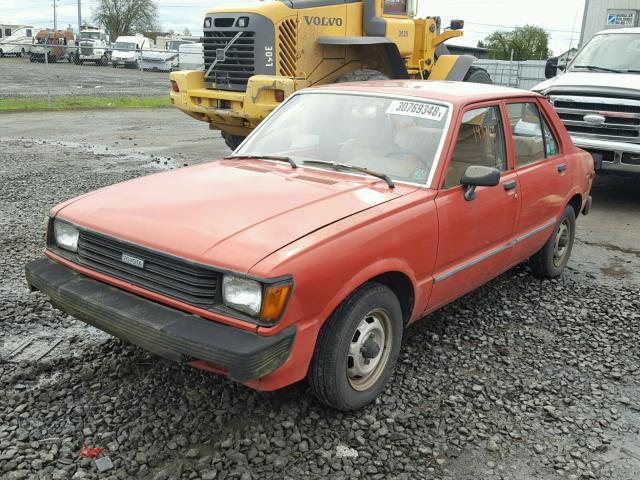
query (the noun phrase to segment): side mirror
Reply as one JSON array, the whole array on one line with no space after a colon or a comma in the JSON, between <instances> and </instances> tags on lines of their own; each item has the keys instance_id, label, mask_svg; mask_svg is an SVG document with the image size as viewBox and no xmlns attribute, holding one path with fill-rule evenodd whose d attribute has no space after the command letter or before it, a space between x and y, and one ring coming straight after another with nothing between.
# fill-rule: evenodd
<instances>
[{"instance_id":1,"label":"side mirror","mask_svg":"<svg viewBox=\"0 0 640 480\"><path fill-rule=\"evenodd\" d=\"M495 186L499 184L500 180L500 171L495 168L483 166L470 165L466 170L461 179L461 183L464 188L464 196L466 201L472 201L475 197L475 188L481 186Z\"/></svg>"},{"instance_id":2,"label":"side mirror","mask_svg":"<svg viewBox=\"0 0 640 480\"><path fill-rule=\"evenodd\" d=\"M547 60L545 67L545 78L549 79L555 77L557 74L558 68L558 57L552 57Z\"/></svg>"},{"instance_id":3,"label":"side mirror","mask_svg":"<svg viewBox=\"0 0 640 480\"><path fill-rule=\"evenodd\" d=\"M460 30L464 28L464 20L458 20L451 20L450 27L451 30Z\"/></svg>"}]
</instances>

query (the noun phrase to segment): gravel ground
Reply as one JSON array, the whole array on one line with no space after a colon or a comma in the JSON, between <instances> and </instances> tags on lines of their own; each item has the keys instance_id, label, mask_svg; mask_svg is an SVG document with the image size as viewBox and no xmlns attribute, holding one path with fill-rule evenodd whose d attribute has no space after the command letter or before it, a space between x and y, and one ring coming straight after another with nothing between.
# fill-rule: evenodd
<instances>
[{"instance_id":1,"label":"gravel ground","mask_svg":"<svg viewBox=\"0 0 640 480\"><path fill-rule=\"evenodd\" d=\"M77 65L62 60L54 64L30 63L29 58L0 57L0 98L35 97L51 95L52 97L87 96L132 96L141 95L150 96L167 95L169 87L169 73L142 71L130 68L119 68L115 69L110 66L97 66L92 63Z\"/></svg>"},{"instance_id":2,"label":"gravel ground","mask_svg":"<svg viewBox=\"0 0 640 480\"><path fill-rule=\"evenodd\" d=\"M41 293L28 293L23 278L23 264L41 255L45 213L50 206L72 196L119 181L196 161L193 155L167 155L168 139L158 138L156 148L132 146L156 127L133 114L138 126L125 141L107 133L102 144L88 131L93 143L76 142L71 129L79 122L71 120L66 142L23 130L22 138L16 134L16 116L0 116L0 130L12 134L0 139L0 346L0 478L222 479L227 478L410 478L480 480L501 479L610 478L619 480L640 478L640 356L637 339L640 332L639 253L623 242L638 241L637 224L619 224L621 243L597 236L588 216L581 220L574 259L565 275L556 281L542 281L529 276L526 266L516 268L408 330L396 374L376 404L349 415L326 409L310 396L304 383L271 394L257 393L222 378L157 360L139 348L128 346L52 308ZM630 189L625 207L618 207L627 184L606 179L596 189L595 218L599 216L597 198L621 211L630 206L640 207L637 189ZM101 462L78 457L83 444L104 449ZM197 147L223 152L219 138L210 137ZM161 111L148 113L178 123L183 119ZM613 261L621 264L620 270L609 268ZM60 127L62 116L51 119ZM184 137L203 135L185 131Z\"/></svg>"}]
</instances>

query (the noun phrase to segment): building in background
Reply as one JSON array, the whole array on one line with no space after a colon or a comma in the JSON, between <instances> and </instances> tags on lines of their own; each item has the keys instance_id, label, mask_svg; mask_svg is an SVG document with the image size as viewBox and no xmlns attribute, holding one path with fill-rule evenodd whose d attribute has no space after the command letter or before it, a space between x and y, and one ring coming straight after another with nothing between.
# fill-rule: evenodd
<instances>
[{"instance_id":1,"label":"building in background","mask_svg":"<svg viewBox=\"0 0 640 480\"><path fill-rule=\"evenodd\" d=\"M591 39L595 33L606 29L630 27L636 27L639 25L640 9L640 0L585 0L585 5L580 42L581 46Z\"/></svg>"}]
</instances>

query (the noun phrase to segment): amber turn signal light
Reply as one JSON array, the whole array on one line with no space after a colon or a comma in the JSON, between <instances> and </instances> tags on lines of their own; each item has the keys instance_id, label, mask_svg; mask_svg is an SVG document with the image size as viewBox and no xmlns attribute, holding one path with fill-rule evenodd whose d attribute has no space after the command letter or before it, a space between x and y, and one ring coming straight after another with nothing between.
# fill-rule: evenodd
<instances>
[{"instance_id":1,"label":"amber turn signal light","mask_svg":"<svg viewBox=\"0 0 640 480\"><path fill-rule=\"evenodd\" d=\"M278 320L287 302L291 289L291 284L276 284L278 285L268 286L264 289L263 300L259 318L264 321L274 322Z\"/></svg>"},{"instance_id":2,"label":"amber turn signal light","mask_svg":"<svg viewBox=\"0 0 640 480\"><path fill-rule=\"evenodd\" d=\"M179 93L180 91L179 87L176 81L172 80L170 81L171 85L171 88L173 92Z\"/></svg>"}]
</instances>

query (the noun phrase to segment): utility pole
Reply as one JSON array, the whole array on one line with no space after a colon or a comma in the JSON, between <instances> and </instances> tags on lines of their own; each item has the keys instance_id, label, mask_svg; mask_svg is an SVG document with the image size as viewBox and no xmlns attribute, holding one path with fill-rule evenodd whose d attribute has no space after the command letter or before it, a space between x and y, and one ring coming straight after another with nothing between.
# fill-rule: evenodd
<instances>
[{"instance_id":1,"label":"utility pole","mask_svg":"<svg viewBox=\"0 0 640 480\"><path fill-rule=\"evenodd\" d=\"M80 35L81 31L82 24L81 23L81 0L78 0L77 5L78 26L78 35Z\"/></svg>"},{"instance_id":2,"label":"utility pole","mask_svg":"<svg viewBox=\"0 0 640 480\"><path fill-rule=\"evenodd\" d=\"M54 20L54 30L57 30L57 19L56 4L56 0L53 0L53 4Z\"/></svg>"}]
</instances>

